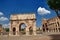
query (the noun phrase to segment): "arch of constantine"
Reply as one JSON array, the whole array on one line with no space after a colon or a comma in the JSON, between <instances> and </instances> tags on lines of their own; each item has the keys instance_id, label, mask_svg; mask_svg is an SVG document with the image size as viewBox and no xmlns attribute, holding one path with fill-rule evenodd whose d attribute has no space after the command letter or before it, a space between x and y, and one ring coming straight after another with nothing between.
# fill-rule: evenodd
<instances>
[{"instance_id":1,"label":"arch of constantine","mask_svg":"<svg viewBox=\"0 0 60 40\"><path fill-rule=\"evenodd\" d=\"M23 31L25 31L23 32L27 35L30 35L30 32L32 32L32 35L36 35L36 18L35 14L12 14L10 17L10 28L9 35L21 35L22 32L21 31L22 28L21 27L22 24L25 24L26 26ZM32 30L32 31L29 30L33 29Z\"/></svg>"}]
</instances>

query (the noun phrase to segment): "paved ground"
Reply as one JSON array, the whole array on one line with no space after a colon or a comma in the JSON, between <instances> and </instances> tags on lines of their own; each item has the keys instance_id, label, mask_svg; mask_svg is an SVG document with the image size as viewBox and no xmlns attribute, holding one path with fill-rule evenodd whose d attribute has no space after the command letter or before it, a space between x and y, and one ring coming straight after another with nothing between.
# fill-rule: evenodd
<instances>
[{"instance_id":1,"label":"paved ground","mask_svg":"<svg viewBox=\"0 0 60 40\"><path fill-rule=\"evenodd\" d=\"M60 40L60 33L46 33L42 34L39 34L35 36L31 35L33 36L25 36L27 35L19 36L10 36L4 35L0 35L0 40Z\"/></svg>"},{"instance_id":2,"label":"paved ground","mask_svg":"<svg viewBox=\"0 0 60 40\"><path fill-rule=\"evenodd\" d=\"M46 36L41 37L43 36L0 36L0 40L50 40L50 38Z\"/></svg>"}]
</instances>

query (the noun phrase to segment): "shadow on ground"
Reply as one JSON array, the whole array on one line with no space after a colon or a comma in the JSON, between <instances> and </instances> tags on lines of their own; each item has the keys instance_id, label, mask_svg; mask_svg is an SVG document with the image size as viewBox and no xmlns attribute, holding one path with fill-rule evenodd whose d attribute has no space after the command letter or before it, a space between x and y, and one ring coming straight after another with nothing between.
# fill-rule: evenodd
<instances>
[{"instance_id":1,"label":"shadow on ground","mask_svg":"<svg viewBox=\"0 0 60 40\"><path fill-rule=\"evenodd\" d=\"M51 37L51 40L60 40L60 34L50 34L52 35L47 35Z\"/></svg>"}]
</instances>

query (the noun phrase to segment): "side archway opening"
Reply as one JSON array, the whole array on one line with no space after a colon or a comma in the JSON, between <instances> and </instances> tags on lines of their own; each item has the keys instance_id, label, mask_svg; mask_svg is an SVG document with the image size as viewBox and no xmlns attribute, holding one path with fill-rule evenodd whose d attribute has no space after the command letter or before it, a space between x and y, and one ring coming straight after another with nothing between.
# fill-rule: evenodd
<instances>
[{"instance_id":1,"label":"side archway opening","mask_svg":"<svg viewBox=\"0 0 60 40\"><path fill-rule=\"evenodd\" d=\"M13 35L16 35L16 28L14 26L13 31Z\"/></svg>"}]
</instances>

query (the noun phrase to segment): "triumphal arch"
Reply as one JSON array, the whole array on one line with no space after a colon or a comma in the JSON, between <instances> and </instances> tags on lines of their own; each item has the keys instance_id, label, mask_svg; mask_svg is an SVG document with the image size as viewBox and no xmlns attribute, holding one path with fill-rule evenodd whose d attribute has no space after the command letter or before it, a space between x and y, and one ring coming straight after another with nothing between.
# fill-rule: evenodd
<instances>
[{"instance_id":1,"label":"triumphal arch","mask_svg":"<svg viewBox=\"0 0 60 40\"><path fill-rule=\"evenodd\" d=\"M12 14L10 17L10 30L9 35L22 35L23 34L28 35L32 34L30 35L36 35L36 17L34 13L29 14L31 13L27 14ZM23 30L21 27L22 23L23 24L27 25L26 26ZM24 31L21 31L22 30Z\"/></svg>"}]
</instances>

